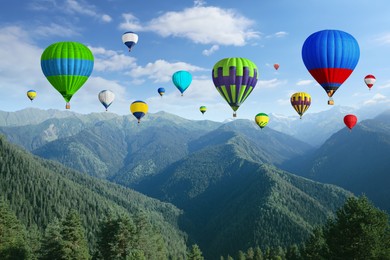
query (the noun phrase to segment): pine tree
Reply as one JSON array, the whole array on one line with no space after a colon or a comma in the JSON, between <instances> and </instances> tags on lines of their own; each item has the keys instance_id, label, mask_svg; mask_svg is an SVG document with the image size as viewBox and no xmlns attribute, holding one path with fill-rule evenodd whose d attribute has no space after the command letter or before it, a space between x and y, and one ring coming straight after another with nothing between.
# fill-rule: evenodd
<instances>
[{"instance_id":1,"label":"pine tree","mask_svg":"<svg viewBox=\"0 0 390 260\"><path fill-rule=\"evenodd\" d=\"M29 256L29 249L26 242L26 233L25 228L19 221L14 213L10 209L5 201L0 197L0 259L27 259Z\"/></svg>"},{"instance_id":2,"label":"pine tree","mask_svg":"<svg viewBox=\"0 0 390 260\"><path fill-rule=\"evenodd\" d=\"M239 250L238 252L238 256L237 259L240 260L246 260L246 257L243 251Z\"/></svg>"},{"instance_id":3,"label":"pine tree","mask_svg":"<svg viewBox=\"0 0 390 260\"><path fill-rule=\"evenodd\" d=\"M256 246L254 250L254 260L263 260L263 253L260 248L259 246Z\"/></svg>"},{"instance_id":4,"label":"pine tree","mask_svg":"<svg viewBox=\"0 0 390 260\"><path fill-rule=\"evenodd\" d=\"M328 254L328 249L326 241L324 237L322 228L318 227L313 230L313 233L305 244L305 246L301 254L303 259L314 260L328 259L326 257Z\"/></svg>"},{"instance_id":5,"label":"pine tree","mask_svg":"<svg viewBox=\"0 0 390 260\"><path fill-rule=\"evenodd\" d=\"M101 259L113 259L111 260L120 259L125 259L129 258L133 255L141 255L135 252L133 244L135 243L135 227L131 220L128 216L122 216L118 217L110 216L100 223L100 231L98 235L97 250L97 254L94 258Z\"/></svg>"},{"instance_id":6,"label":"pine tree","mask_svg":"<svg viewBox=\"0 0 390 260\"><path fill-rule=\"evenodd\" d=\"M45 232L42 240L41 247L39 253L39 259L44 260L58 259L62 259L62 248L63 242L61 232L61 226L60 221L56 218L46 227Z\"/></svg>"},{"instance_id":7,"label":"pine tree","mask_svg":"<svg viewBox=\"0 0 390 260\"><path fill-rule=\"evenodd\" d=\"M70 210L65 218L62 222L62 228L61 233L63 241L62 245L62 249L63 259L77 259L81 260L90 258L89 251L84 229L82 225L80 215L74 210Z\"/></svg>"},{"instance_id":8,"label":"pine tree","mask_svg":"<svg viewBox=\"0 0 390 260\"><path fill-rule=\"evenodd\" d=\"M388 215L382 211L373 206L365 196L358 198L349 198L343 207L337 211L335 219L328 222L324 229L324 234L329 248L330 258L337 259L390 259L390 227Z\"/></svg>"},{"instance_id":9,"label":"pine tree","mask_svg":"<svg viewBox=\"0 0 390 260\"><path fill-rule=\"evenodd\" d=\"M193 244L191 248L187 255L188 258L186 259L191 260L203 260L204 258L200 249L198 245L197 244Z\"/></svg>"},{"instance_id":10,"label":"pine tree","mask_svg":"<svg viewBox=\"0 0 390 260\"><path fill-rule=\"evenodd\" d=\"M255 253L252 247L248 248L248 249L246 253L246 259L249 260L253 260L255 255Z\"/></svg>"},{"instance_id":11,"label":"pine tree","mask_svg":"<svg viewBox=\"0 0 390 260\"><path fill-rule=\"evenodd\" d=\"M286 252L286 259L289 260L298 260L302 259L300 254L299 247L295 244L294 244L289 247L288 248Z\"/></svg>"}]
</instances>

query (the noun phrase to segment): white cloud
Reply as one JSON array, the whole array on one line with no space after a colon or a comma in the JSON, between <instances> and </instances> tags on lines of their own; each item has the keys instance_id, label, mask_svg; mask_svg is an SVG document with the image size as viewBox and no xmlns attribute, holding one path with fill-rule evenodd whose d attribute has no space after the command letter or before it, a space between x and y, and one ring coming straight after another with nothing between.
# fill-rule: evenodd
<instances>
[{"instance_id":1,"label":"white cloud","mask_svg":"<svg viewBox=\"0 0 390 260\"><path fill-rule=\"evenodd\" d=\"M103 14L101 18L102 20L103 21L108 23L112 21L112 20L111 16L107 15L108 14Z\"/></svg>"},{"instance_id":2,"label":"white cloud","mask_svg":"<svg viewBox=\"0 0 390 260\"><path fill-rule=\"evenodd\" d=\"M214 45L209 49L203 50L202 54L206 56L209 56L219 49L219 46L218 45Z\"/></svg>"},{"instance_id":3,"label":"white cloud","mask_svg":"<svg viewBox=\"0 0 390 260\"><path fill-rule=\"evenodd\" d=\"M386 33L388 34L385 34L375 39L375 41L379 42L379 43L384 45L389 44L390 44L390 33Z\"/></svg>"},{"instance_id":4,"label":"white cloud","mask_svg":"<svg viewBox=\"0 0 390 260\"><path fill-rule=\"evenodd\" d=\"M206 1L202 0L194 0L194 6L199 7L200 6L204 6L206 3Z\"/></svg>"},{"instance_id":5,"label":"white cloud","mask_svg":"<svg viewBox=\"0 0 390 260\"><path fill-rule=\"evenodd\" d=\"M105 49L100 47L90 47L89 47L94 55L95 59L94 64L94 70L99 71L125 71L136 67L136 60L134 57L123 54L118 53L114 51Z\"/></svg>"},{"instance_id":6,"label":"white cloud","mask_svg":"<svg viewBox=\"0 0 390 260\"><path fill-rule=\"evenodd\" d=\"M130 13L125 13L121 15L125 21L119 25L119 29L127 31L142 31L146 30L140 23L139 19L132 14Z\"/></svg>"},{"instance_id":7,"label":"white cloud","mask_svg":"<svg viewBox=\"0 0 390 260\"><path fill-rule=\"evenodd\" d=\"M312 84L314 81L312 80L301 80L297 82L296 85L299 86L304 86Z\"/></svg>"},{"instance_id":8,"label":"white cloud","mask_svg":"<svg viewBox=\"0 0 390 260\"><path fill-rule=\"evenodd\" d=\"M84 15L86 16L93 17L103 22L111 22L111 17L106 14L100 14L95 6L90 4L84 0L64 0L66 1L60 0L34 0L29 3L29 8L36 11L53 11L71 14L71 15L78 14Z\"/></svg>"},{"instance_id":9,"label":"white cloud","mask_svg":"<svg viewBox=\"0 0 390 260\"><path fill-rule=\"evenodd\" d=\"M265 36L267 37L265 38L280 38L285 37L289 34L288 33L284 31L279 31L281 32L277 32L273 34Z\"/></svg>"},{"instance_id":10,"label":"white cloud","mask_svg":"<svg viewBox=\"0 0 390 260\"><path fill-rule=\"evenodd\" d=\"M120 24L119 28L123 30L152 31L164 37L175 37L186 38L196 43L205 44L227 45L240 46L247 44L249 40L259 38L261 33L250 28L254 25L254 21L249 19L233 10L210 6L193 6L195 7L185 9L179 12L167 12L158 17L151 20L144 25L141 25L138 19L133 14L123 14L125 22Z\"/></svg>"},{"instance_id":11,"label":"white cloud","mask_svg":"<svg viewBox=\"0 0 390 260\"><path fill-rule=\"evenodd\" d=\"M390 88L390 83L388 80L386 83L381 85L376 88L380 89L385 89Z\"/></svg>"},{"instance_id":12,"label":"white cloud","mask_svg":"<svg viewBox=\"0 0 390 260\"><path fill-rule=\"evenodd\" d=\"M32 34L33 37L37 36L37 35L46 37L51 36L68 37L78 35L80 34L77 28L73 28L64 24L60 25L55 23L51 23L51 24L43 26L37 26L34 30L33 28L34 34Z\"/></svg>"},{"instance_id":13,"label":"white cloud","mask_svg":"<svg viewBox=\"0 0 390 260\"><path fill-rule=\"evenodd\" d=\"M161 82L167 82L171 81L171 76L172 78L173 73L179 70L186 70L190 72L205 71L206 69L201 68L184 62L180 62L170 63L164 60L156 60L155 62L149 63L145 66L138 66L132 69L129 73L130 76L136 78L146 77L156 83Z\"/></svg>"},{"instance_id":14,"label":"white cloud","mask_svg":"<svg viewBox=\"0 0 390 260\"><path fill-rule=\"evenodd\" d=\"M362 104L370 106L373 105L380 103L386 103L390 102L390 100L385 96L379 93L375 94L371 99L364 101L364 103Z\"/></svg>"},{"instance_id":15,"label":"white cloud","mask_svg":"<svg viewBox=\"0 0 390 260\"><path fill-rule=\"evenodd\" d=\"M288 82L285 80L279 80L275 78L274 79L268 80L258 80L257 84L256 85L256 89L261 88L274 88L279 86L282 85L286 84Z\"/></svg>"}]
</instances>

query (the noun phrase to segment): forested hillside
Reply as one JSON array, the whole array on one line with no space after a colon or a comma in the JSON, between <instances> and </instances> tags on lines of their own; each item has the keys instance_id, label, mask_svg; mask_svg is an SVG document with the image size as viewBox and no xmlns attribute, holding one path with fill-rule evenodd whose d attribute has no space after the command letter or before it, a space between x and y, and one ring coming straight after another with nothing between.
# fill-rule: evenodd
<instances>
[{"instance_id":1,"label":"forested hillside","mask_svg":"<svg viewBox=\"0 0 390 260\"><path fill-rule=\"evenodd\" d=\"M0 137L0 156L1 160L0 177L0 194L7 201L19 220L29 229L37 228L41 234L49 223L56 218L61 219L72 209L76 210L81 217L87 236L91 251L93 251L96 243L96 236L99 229L99 223L107 214L132 216L139 214L144 214L156 234L162 238L163 244L170 257L182 257L186 253L185 234L178 229L177 221L181 211L172 205L148 198L141 194L111 183L93 178L68 169L55 162L44 160L30 154L8 143L4 137Z\"/></svg>"}]
</instances>

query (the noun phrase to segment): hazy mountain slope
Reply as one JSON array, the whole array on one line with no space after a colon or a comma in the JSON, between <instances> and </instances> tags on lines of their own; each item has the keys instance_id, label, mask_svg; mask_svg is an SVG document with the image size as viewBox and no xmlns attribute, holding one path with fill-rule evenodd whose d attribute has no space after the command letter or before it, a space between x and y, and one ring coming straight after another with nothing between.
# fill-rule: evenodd
<instances>
[{"instance_id":1,"label":"hazy mountain slope","mask_svg":"<svg viewBox=\"0 0 390 260\"><path fill-rule=\"evenodd\" d=\"M70 209L76 209L81 215L88 234L89 241L93 242L95 237L100 219L110 212L117 214L127 214L142 211L146 212L157 231L161 232L172 256L178 256L182 257L185 253L185 247L184 234L177 229L177 219L182 212L171 204L161 202L120 186L69 170L57 163L41 159L26 152L10 144L1 135L0 140L0 156L1 160L0 171L0 193L9 203L12 209L22 221L26 225L36 224L42 230L54 217L61 218Z\"/></svg>"},{"instance_id":2,"label":"hazy mountain slope","mask_svg":"<svg viewBox=\"0 0 390 260\"><path fill-rule=\"evenodd\" d=\"M315 152L302 158L302 160L297 160L287 163L284 168L299 175L323 182L335 184L351 191L359 195L363 193L367 195L375 204L383 209L390 211L390 188L389 190L390 176L389 172L390 162L388 155L390 152L390 118L389 113L384 113L375 119L369 120L365 120L359 124L351 131L345 128L336 133Z\"/></svg>"}]
</instances>

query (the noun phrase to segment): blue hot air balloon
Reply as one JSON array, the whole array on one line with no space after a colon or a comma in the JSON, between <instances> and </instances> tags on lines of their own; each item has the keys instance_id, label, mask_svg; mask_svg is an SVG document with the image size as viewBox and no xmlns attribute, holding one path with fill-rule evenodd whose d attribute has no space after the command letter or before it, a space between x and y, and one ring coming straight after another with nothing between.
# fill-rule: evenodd
<instances>
[{"instance_id":1,"label":"blue hot air balloon","mask_svg":"<svg viewBox=\"0 0 390 260\"><path fill-rule=\"evenodd\" d=\"M175 72L172 76L172 80L174 84L179 90L180 91L182 96L183 96L184 91L189 87L192 81L192 75L187 71L182 70Z\"/></svg>"},{"instance_id":2,"label":"blue hot air balloon","mask_svg":"<svg viewBox=\"0 0 390 260\"><path fill-rule=\"evenodd\" d=\"M165 91L165 89L163 88L158 88L158 92L161 97L164 95Z\"/></svg>"},{"instance_id":3,"label":"blue hot air balloon","mask_svg":"<svg viewBox=\"0 0 390 260\"><path fill-rule=\"evenodd\" d=\"M323 30L311 34L305 41L302 48L302 58L305 65L308 70L313 77L322 87L326 91L329 98L328 104L333 105L333 101L332 96L343 83L351 74L359 61L360 51L358 43L354 37L348 33L338 30Z\"/></svg>"}]
</instances>

